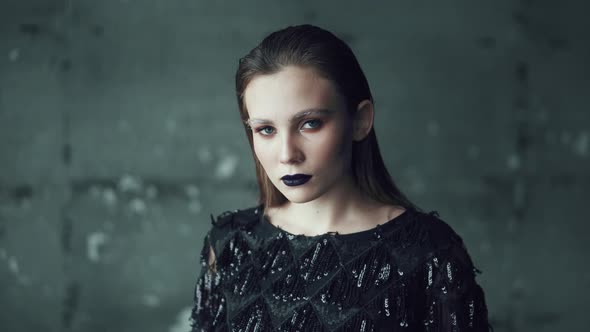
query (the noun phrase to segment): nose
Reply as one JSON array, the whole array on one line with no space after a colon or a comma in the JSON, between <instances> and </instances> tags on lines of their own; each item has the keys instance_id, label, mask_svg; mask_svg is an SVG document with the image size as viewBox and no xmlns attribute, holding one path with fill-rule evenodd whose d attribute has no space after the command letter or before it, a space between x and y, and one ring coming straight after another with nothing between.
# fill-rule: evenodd
<instances>
[{"instance_id":1,"label":"nose","mask_svg":"<svg viewBox=\"0 0 590 332\"><path fill-rule=\"evenodd\" d=\"M296 138L289 134L285 134L281 139L280 154L280 162L284 164L291 164L298 163L302 162L304 158L303 154L296 141Z\"/></svg>"}]
</instances>

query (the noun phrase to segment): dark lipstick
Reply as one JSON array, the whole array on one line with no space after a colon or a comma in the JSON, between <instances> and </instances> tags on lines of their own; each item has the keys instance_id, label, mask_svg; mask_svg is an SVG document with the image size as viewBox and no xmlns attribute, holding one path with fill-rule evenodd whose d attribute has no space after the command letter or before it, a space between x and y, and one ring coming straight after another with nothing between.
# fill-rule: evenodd
<instances>
[{"instance_id":1,"label":"dark lipstick","mask_svg":"<svg viewBox=\"0 0 590 332\"><path fill-rule=\"evenodd\" d=\"M296 186L301 185L307 182L311 177L311 175L301 174L296 174L294 175L286 175L281 178L282 181L288 186Z\"/></svg>"}]
</instances>

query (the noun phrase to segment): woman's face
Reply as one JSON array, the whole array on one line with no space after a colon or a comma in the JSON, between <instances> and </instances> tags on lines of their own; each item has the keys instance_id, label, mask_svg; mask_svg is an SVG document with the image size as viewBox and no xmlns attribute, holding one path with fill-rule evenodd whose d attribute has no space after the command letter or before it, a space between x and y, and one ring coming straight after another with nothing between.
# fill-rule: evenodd
<instances>
[{"instance_id":1,"label":"woman's face","mask_svg":"<svg viewBox=\"0 0 590 332\"><path fill-rule=\"evenodd\" d=\"M293 66L289 66L274 74L256 76L247 86L244 97L253 134L253 144L256 156L273 184L290 202L301 203L311 201L337 188L344 178L350 175L352 143L351 122L345 108L344 100L338 93L332 82L317 75L313 69ZM312 176L302 184L284 182L282 176L301 174Z\"/></svg>"}]
</instances>

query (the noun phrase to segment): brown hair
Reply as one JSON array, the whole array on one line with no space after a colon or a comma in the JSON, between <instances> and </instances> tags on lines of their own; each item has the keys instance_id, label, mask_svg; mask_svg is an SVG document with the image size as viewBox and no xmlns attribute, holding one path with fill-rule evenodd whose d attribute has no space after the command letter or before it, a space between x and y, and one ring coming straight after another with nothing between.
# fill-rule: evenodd
<instances>
[{"instance_id":1,"label":"brown hair","mask_svg":"<svg viewBox=\"0 0 590 332\"><path fill-rule=\"evenodd\" d=\"M288 27L270 34L244 57L240 59L235 78L236 90L239 111L254 159L259 191L258 203L267 207L282 206L288 199L278 190L267 176L254 151L252 132L247 124L248 114L244 100L244 91L253 78L259 75L267 75L279 72L282 68L292 65L313 68L318 74L334 83L339 93L344 97L348 113L352 115L361 101L373 99L368 82L354 54L347 44L330 32L312 25L301 25ZM353 142L352 155L352 173L355 183L364 194L381 203L402 206L408 209L419 210L397 187L388 172L380 153L374 129L373 127L363 140Z\"/></svg>"}]
</instances>

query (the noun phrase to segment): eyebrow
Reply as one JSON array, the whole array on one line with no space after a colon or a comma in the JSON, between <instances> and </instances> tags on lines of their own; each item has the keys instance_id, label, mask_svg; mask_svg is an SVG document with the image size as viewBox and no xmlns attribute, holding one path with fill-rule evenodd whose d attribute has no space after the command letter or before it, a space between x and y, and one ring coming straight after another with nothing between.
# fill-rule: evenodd
<instances>
[{"instance_id":1,"label":"eyebrow","mask_svg":"<svg viewBox=\"0 0 590 332\"><path fill-rule=\"evenodd\" d=\"M298 112L292 116L289 120L290 124L310 115L314 115L319 116L332 114L334 111L330 109L325 109L311 108L313 109L308 109ZM256 124L270 124L274 123L271 120L254 118L251 118L244 121L249 126Z\"/></svg>"}]
</instances>

